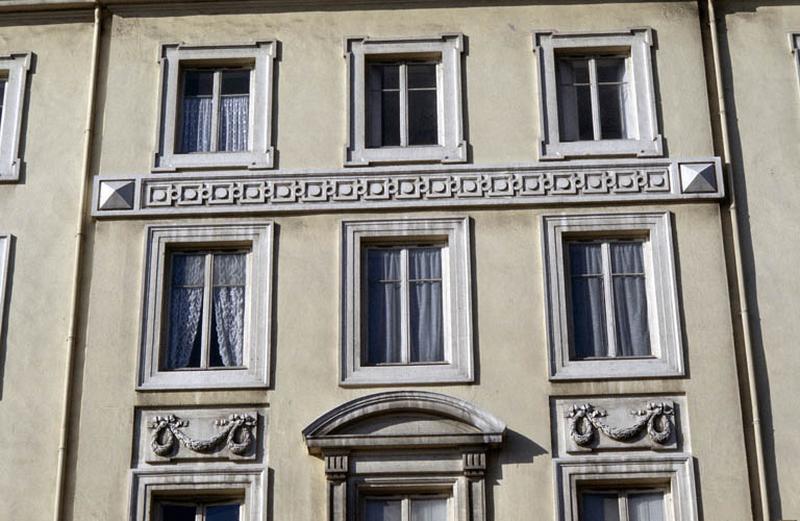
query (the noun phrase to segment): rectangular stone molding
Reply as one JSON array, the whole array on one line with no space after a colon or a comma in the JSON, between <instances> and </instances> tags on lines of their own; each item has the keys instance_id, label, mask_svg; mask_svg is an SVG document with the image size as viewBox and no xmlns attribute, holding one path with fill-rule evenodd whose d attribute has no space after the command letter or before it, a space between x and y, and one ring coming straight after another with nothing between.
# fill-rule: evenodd
<instances>
[{"instance_id":1,"label":"rectangular stone molding","mask_svg":"<svg viewBox=\"0 0 800 521\"><path fill-rule=\"evenodd\" d=\"M5 233L0 233L0 338L2 338L3 332L3 324L5 324L7 295L7 288L10 268L11 254L11 248L13 240L13 236ZM0 349L4 348L1 344Z\"/></svg>"},{"instance_id":2,"label":"rectangular stone molding","mask_svg":"<svg viewBox=\"0 0 800 521\"><path fill-rule=\"evenodd\" d=\"M12 53L0 56L0 78L4 78L6 83L4 100L2 100L2 123L0 127L0 182L15 182L19 180L20 170L23 161L19 155L19 146L25 109L25 96L29 70L31 66L32 53Z\"/></svg>"},{"instance_id":3,"label":"rectangular stone molding","mask_svg":"<svg viewBox=\"0 0 800 521\"><path fill-rule=\"evenodd\" d=\"M676 395L660 396L583 396L551 398L552 424L555 430L557 443L555 452L556 456L583 455L621 451L668 452L690 451L685 397Z\"/></svg>"},{"instance_id":4,"label":"rectangular stone molding","mask_svg":"<svg viewBox=\"0 0 800 521\"><path fill-rule=\"evenodd\" d=\"M209 462L259 463L263 461L265 453L264 435L267 418L264 410L250 407L189 409L183 408L137 409L135 415L135 466L142 468L153 468L162 467L166 464L199 464Z\"/></svg>"},{"instance_id":5,"label":"rectangular stone molding","mask_svg":"<svg viewBox=\"0 0 800 521\"><path fill-rule=\"evenodd\" d=\"M142 218L147 216L256 214L307 211L364 210L491 206L501 207L516 206L532 207L559 204L715 201L724 197L723 178L720 160L716 157L679 159L626 159L571 161L567 163L531 163L527 164L469 165L391 166L366 168L287 170L263 174L218 170L200 174L173 174L94 177L92 215L96 218Z\"/></svg>"}]
</instances>

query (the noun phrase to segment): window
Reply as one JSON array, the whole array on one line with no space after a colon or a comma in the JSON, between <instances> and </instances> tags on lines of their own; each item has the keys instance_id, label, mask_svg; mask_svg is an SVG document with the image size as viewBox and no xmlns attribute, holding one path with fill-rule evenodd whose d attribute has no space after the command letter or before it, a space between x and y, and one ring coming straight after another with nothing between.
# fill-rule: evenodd
<instances>
[{"instance_id":1,"label":"window","mask_svg":"<svg viewBox=\"0 0 800 521\"><path fill-rule=\"evenodd\" d=\"M662 152L662 137L658 134L651 52L653 38L651 29L633 29L628 31L597 34L540 32L534 34L534 44L538 58L542 159L562 159L572 157L610 156L660 156Z\"/></svg>"},{"instance_id":2,"label":"window","mask_svg":"<svg viewBox=\"0 0 800 521\"><path fill-rule=\"evenodd\" d=\"M162 52L162 109L158 151L154 167L155 171L216 167L244 167L252 169L272 168L273 159L271 118L274 42L260 42L252 45L213 47L197 47L178 45L165 45Z\"/></svg>"},{"instance_id":3,"label":"window","mask_svg":"<svg viewBox=\"0 0 800 521\"><path fill-rule=\"evenodd\" d=\"M272 229L270 224L226 224L221 225L153 226L148 228L142 356L140 388L182 388L257 387L267 385L270 319L269 311L272 249Z\"/></svg>"},{"instance_id":4,"label":"window","mask_svg":"<svg viewBox=\"0 0 800 521\"><path fill-rule=\"evenodd\" d=\"M635 488L617 490L609 489L583 490L580 494L580 521L666 521L671 518L666 517L665 491L660 489Z\"/></svg>"},{"instance_id":5,"label":"window","mask_svg":"<svg viewBox=\"0 0 800 521\"><path fill-rule=\"evenodd\" d=\"M462 162L466 160L466 144L463 137L461 86L461 54L463 50L462 36L457 34L431 38L419 38L402 40L352 39L347 41L347 56L351 79L350 140L346 153L346 165L365 165L373 163L412 162Z\"/></svg>"},{"instance_id":6,"label":"window","mask_svg":"<svg viewBox=\"0 0 800 521\"><path fill-rule=\"evenodd\" d=\"M23 159L19 156L19 143L21 138L24 103L28 73L31 62L31 53L0 55L0 182L13 182L18 180Z\"/></svg>"},{"instance_id":7,"label":"window","mask_svg":"<svg viewBox=\"0 0 800 521\"><path fill-rule=\"evenodd\" d=\"M416 494L418 495L392 496L385 497L377 496L367 496L363 498L361 508L363 521L447 521L451 518L449 514L449 498L445 496Z\"/></svg>"},{"instance_id":8,"label":"window","mask_svg":"<svg viewBox=\"0 0 800 521\"><path fill-rule=\"evenodd\" d=\"M655 376L674 376L683 374L683 357L678 312L677 291L669 213L656 214L630 214L545 216L543 222L548 309L548 329L551 357L551 378L558 379L625 378Z\"/></svg>"},{"instance_id":9,"label":"window","mask_svg":"<svg viewBox=\"0 0 800 521\"><path fill-rule=\"evenodd\" d=\"M412 219L396 221L348 221L343 224L344 312L343 316L342 385L364 385L451 382L468 382L472 380L472 346L470 316L470 279L468 233L468 221L464 219Z\"/></svg>"},{"instance_id":10,"label":"window","mask_svg":"<svg viewBox=\"0 0 800 521\"><path fill-rule=\"evenodd\" d=\"M156 511L152 521L240 521L241 503L237 501L217 502L183 501L179 500L163 500L158 502L156 506Z\"/></svg>"}]
</instances>

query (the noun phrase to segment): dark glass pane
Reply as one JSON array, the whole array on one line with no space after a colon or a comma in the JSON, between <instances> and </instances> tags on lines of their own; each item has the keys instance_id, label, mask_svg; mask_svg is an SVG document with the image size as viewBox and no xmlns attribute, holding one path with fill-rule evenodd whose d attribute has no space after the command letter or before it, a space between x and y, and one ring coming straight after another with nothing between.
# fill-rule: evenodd
<instances>
[{"instance_id":1,"label":"dark glass pane","mask_svg":"<svg viewBox=\"0 0 800 521\"><path fill-rule=\"evenodd\" d=\"M201 287L204 285L205 267L205 255L201 254L172 254L172 286L197 286Z\"/></svg>"},{"instance_id":2,"label":"dark glass pane","mask_svg":"<svg viewBox=\"0 0 800 521\"><path fill-rule=\"evenodd\" d=\"M184 96L211 96L213 93L213 71L202 71L190 70L185 72L184 81Z\"/></svg>"},{"instance_id":3,"label":"dark glass pane","mask_svg":"<svg viewBox=\"0 0 800 521\"><path fill-rule=\"evenodd\" d=\"M5 99L4 97L7 80L1 79L0 80L0 121L2 121L3 108L4 108L5 103Z\"/></svg>"},{"instance_id":4,"label":"dark glass pane","mask_svg":"<svg viewBox=\"0 0 800 521\"><path fill-rule=\"evenodd\" d=\"M389 65L380 65L375 67L379 67L381 75L381 88L385 90L388 89L399 89L399 74L400 64L391 64Z\"/></svg>"},{"instance_id":5,"label":"dark glass pane","mask_svg":"<svg viewBox=\"0 0 800 521\"><path fill-rule=\"evenodd\" d=\"M161 521L195 521L196 507L192 505L179 505L161 504Z\"/></svg>"},{"instance_id":6,"label":"dark glass pane","mask_svg":"<svg viewBox=\"0 0 800 521\"><path fill-rule=\"evenodd\" d=\"M407 64L407 79L409 89L424 88L436 88L436 64Z\"/></svg>"},{"instance_id":7,"label":"dark glass pane","mask_svg":"<svg viewBox=\"0 0 800 521\"><path fill-rule=\"evenodd\" d=\"M588 243L572 242L568 244L570 268L571 275L597 275L602 274L602 264L601 245L596 243Z\"/></svg>"},{"instance_id":8,"label":"dark glass pane","mask_svg":"<svg viewBox=\"0 0 800 521\"><path fill-rule=\"evenodd\" d=\"M240 505L236 504L229 504L227 505L215 505L206 507L206 514L205 521L238 521L239 519Z\"/></svg>"},{"instance_id":9,"label":"dark glass pane","mask_svg":"<svg viewBox=\"0 0 800 521\"><path fill-rule=\"evenodd\" d=\"M613 276L615 326L617 346L617 356L649 356L651 353L648 316L646 288L644 276Z\"/></svg>"},{"instance_id":10,"label":"dark glass pane","mask_svg":"<svg viewBox=\"0 0 800 521\"><path fill-rule=\"evenodd\" d=\"M602 139L622 139L624 136L624 125L623 102L622 98L623 92L623 85L600 85L598 88L599 112Z\"/></svg>"},{"instance_id":11,"label":"dark glass pane","mask_svg":"<svg viewBox=\"0 0 800 521\"><path fill-rule=\"evenodd\" d=\"M598 83L620 83L624 81L625 77L625 58L598 58L596 62Z\"/></svg>"},{"instance_id":12,"label":"dark glass pane","mask_svg":"<svg viewBox=\"0 0 800 521\"><path fill-rule=\"evenodd\" d=\"M366 356L368 364L395 363L401 362L402 339L401 334L402 307L401 294L401 251L396 249L386 249L370 248L367 255L368 275L367 301L365 308L367 316L367 343Z\"/></svg>"},{"instance_id":13,"label":"dark glass pane","mask_svg":"<svg viewBox=\"0 0 800 521\"><path fill-rule=\"evenodd\" d=\"M399 92L395 91L383 91L381 97L381 109L380 114L381 126L381 146L400 146L400 101Z\"/></svg>"},{"instance_id":14,"label":"dark glass pane","mask_svg":"<svg viewBox=\"0 0 800 521\"><path fill-rule=\"evenodd\" d=\"M170 294L169 319L169 335L166 363L167 369L190 368L200 367L202 310L205 269L205 256L201 254L173 254L171 267L172 275Z\"/></svg>"},{"instance_id":15,"label":"dark glass pane","mask_svg":"<svg viewBox=\"0 0 800 521\"><path fill-rule=\"evenodd\" d=\"M227 70L222 72L221 85L221 95L230 95L249 94L250 86L250 70Z\"/></svg>"},{"instance_id":16,"label":"dark glass pane","mask_svg":"<svg viewBox=\"0 0 800 521\"><path fill-rule=\"evenodd\" d=\"M565 85L573 85L584 84L588 85L590 81L588 59L581 59L566 58L558 60L558 82Z\"/></svg>"},{"instance_id":17,"label":"dark glass pane","mask_svg":"<svg viewBox=\"0 0 800 521\"><path fill-rule=\"evenodd\" d=\"M594 139L594 134L592 118L592 111L591 92L589 86L580 86L576 88L577 111L578 119L578 136L579 140L590 140Z\"/></svg>"},{"instance_id":18,"label":"dark glass pane","mask_svg":"<svg viewBox=\"0 0 800 521\"><path fill-rule=\"evenodd\" d=\"M616 494L585 493L581 497L581 512L580 521L620 521L619 510L619 500Z\"/></svg>"},{"instance_id":19,"label":"dark glass pane","mask_svg":"<svg viewBox=\"0 0 800 521\"><path fill-rule=\"evenodd\" d=\"M401 521L401 500L377 499L366 499L365 504L364 521Z\"/></svg>"},{"instance_id":20,"label":"dark glass pane","mask_svg":"<svg viewBox=\"0 0 800 521\"><path fill-rule=\"evenodd\" d=\"M589 357L608 357L608 350L606 336L606 322L603 289L603 282L601 277L572 277L571 284L572 318L575 356L579 359Z\"/></svg>"},{"instance_id":21,"label":"dark glass pane","mask_svg":"<svg viewBox=\"0 0 800 521\"><path fill-rule=\"evenodd\" d=\"M439 362L444 360L442 282L442 260L440 247L429 247L425 248L409 248L408 253L409 261L410 339L410 362Z\"/></svg>"},{"instance_id":22,"label":"dark glass pane","mask_svg":"<svg viewBox=\"0 0 800 521\"><path fill-rule=\"evenodd\" d=\"M617 274L644 274L643 251L643 243L638 242L614 242L610 243L611 263L612 273Z\"/></svg>"},{"instance_id":23,"label":"dark glass pane","mask_svg":"<svg viewBox=\"0 0 800 521\"><path fill-rule=\"evenodd\" d=\"M408 141L409 145L432 145L438 143L438 129L437 94L435 90L408 91L408 114L409 132Z\"/></svg>"}]
</instances>

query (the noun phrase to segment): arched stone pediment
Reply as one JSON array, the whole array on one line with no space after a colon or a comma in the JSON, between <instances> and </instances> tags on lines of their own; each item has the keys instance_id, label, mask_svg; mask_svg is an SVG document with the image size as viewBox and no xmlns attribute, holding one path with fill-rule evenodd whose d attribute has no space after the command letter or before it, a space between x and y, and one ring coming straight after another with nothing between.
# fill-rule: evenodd
<instances>
[{"instance_id":1,"label":"arched stone pediment","mask_svg":"<svg viewBox=\"0 0 800 521\"><path fill-rule=\"evenodd\" d=\"M365 396L346 403L324 414L308 426L303 432L309 451L314 454L333 449L431 448L475 445L492 446L501 444L506 425L490 414L463 400L437 393L418 391L394 391Z\"/></svg>"}]
</instances>

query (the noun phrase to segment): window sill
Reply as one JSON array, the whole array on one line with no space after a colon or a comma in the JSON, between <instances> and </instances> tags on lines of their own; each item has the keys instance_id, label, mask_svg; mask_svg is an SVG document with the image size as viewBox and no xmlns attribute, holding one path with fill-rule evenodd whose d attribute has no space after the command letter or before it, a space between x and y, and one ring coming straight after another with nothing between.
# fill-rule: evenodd
<instances>
[{"instance_id":1,"label":"window sill","mask_svg":"<svg viewBox=\"0 0 800 521\"><path fill-rule=\"evenodd\" d=\"M471 369L467 367L462 367L451 363L444 365L427 366L413 365L374 366L360 367L348 372L340 382L341 387L356 387L387 386L435 384L462 383L472 383L474 379Z\"/></svg>"},{"instance_id":2,"label":"window sill","mask_svg":"<svg viewBox=\"0 0 800 521\"><path fill-rule=\"evenodd\" d=\"M136 391L197 390L226 389L249 389L256 388L263 389L268 388L268 384L263 377L248 369L227 369L223 371L217 370L173 371L160 371L149 376L136 387Z\"/></svg>"},{"instance_id":3,"label":"window sill","mask_svg":"<svg viewBox=\"0 0 800 521\"><path fill-rule=\"evenodd\" d=\"M196 170L220 168L244 168L252 170L264 170L273 168L274 147L269 147L266 151L258 152L206 152L175 154L164 154L157 157L155 164L151 170L153 173L168 172L174 172L178 170Z\"/></svg>"},{"instance_id":4,"label":"window sill","mask_svg":"<svg viewBox=\"0 0 800 521\"><path fill-rule=\"evenodd\" d=\"M467 161L467 146L465 141L461 141L456 147L448 147L436 145L429 145L402 147L391 147L355 149L346 153L345 166L364 166L379 163L403 163L426 162L455 163L462 163Z\"/></svg>"},{"instance_id":5,"label":"window sill","mask_svg":"<svg viewBox=\"0 0 800 521\"><path fill-rule=\"evenodd\" d=\"M659 358L639 359L619 359L614 359L570 361L553 370L550 376L550 381L602 380L654 378L673 378L683 376L683 371L673 363L667 360Z\"/></svg>"},{"instance_id":6,"label":"window sill","mask_svg":"<svg viewBox=\"0 0 800 521\"><path fill-rule=\"evenodd\" d=\"M591 158L600 157L663 157L663 149L662 136L658 135L652 140L621 139L607 140L563 142L548 143L541 141L540 159L549 161L556 160Z\"/></svg>"}]
</instances>

